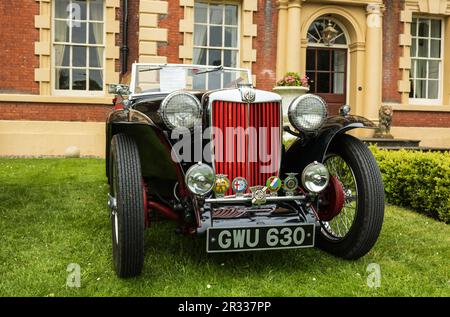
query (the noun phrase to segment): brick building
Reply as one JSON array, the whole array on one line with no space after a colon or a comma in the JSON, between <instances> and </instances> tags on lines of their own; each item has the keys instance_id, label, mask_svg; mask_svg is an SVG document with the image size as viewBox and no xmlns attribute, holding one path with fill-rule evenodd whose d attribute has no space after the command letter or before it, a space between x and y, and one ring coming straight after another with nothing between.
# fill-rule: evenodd
<instances>
[{"instance_id":1,"label":"brick building","mask_svg":"<svg viewBox=\"0 0 450 317\"><path fill-rule=\"evenodd\" d=\"M306 72L311 79L311 91L322 95L331 105L350 104L353 113L377 120L380 105L391 105L394 109L393 133L395 137L420 139L425 146L450 146L450 41L445 40L450 32L450 0L248 0L19 0L11 3L4 1L0 3L2 18L0 22L0 68L0 155L60 155L71 144L80 147L82 155L104 156L104 121L111 108L111 97L107 92L107 84L128 81L131 62L221 64L252 69L257 88L271 90L286 71ZM336 37L329 43L322 37L322 30L331 25L336 31Z\"/></svg>"}]
</instances>

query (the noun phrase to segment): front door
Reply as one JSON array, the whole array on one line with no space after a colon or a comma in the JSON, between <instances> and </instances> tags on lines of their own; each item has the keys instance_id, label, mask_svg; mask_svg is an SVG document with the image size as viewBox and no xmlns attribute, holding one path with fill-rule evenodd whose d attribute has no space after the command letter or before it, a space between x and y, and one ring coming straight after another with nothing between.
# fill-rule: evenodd
<instances>
[{"instance_id":1,"label":"front door","mask_svg":"<svg viewBox=\"0 0 450 317\"><path fill-rule=\"evenodd\" d=\"M319 95L326 101L329 106L329 112L332 116L338 114L340 107L346 103L347 61L347 48L318 47L307 47L306 69L306 73L309 78L310 88L310 92Z\"/></svg>"}]
</instances>

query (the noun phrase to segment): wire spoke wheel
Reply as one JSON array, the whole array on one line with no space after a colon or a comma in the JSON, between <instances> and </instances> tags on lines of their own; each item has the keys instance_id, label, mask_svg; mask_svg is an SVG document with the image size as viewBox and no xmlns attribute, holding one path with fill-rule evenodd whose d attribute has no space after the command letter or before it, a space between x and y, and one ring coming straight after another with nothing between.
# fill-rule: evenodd
<instances>
[{"instance_id":1,"label":"wire spoke wheel","mask_svg":"<svg viewBox=\"0 0 450 317\"><path fill-rule=\"evenodd\" d=\"M318 235L317 246L323 250L345 259L356 259L366 254L375 244L381 231L384 215L384 189L379 168L369 148L362 142L354 137L344 134L335 138L330 146L324 161L325 166L329 169L331 186L319 199L317 206L318 215L321 220L321 228Z\"/></svg>"},{"instance_id":2,"label":"wire spoke wheel","mask_svg":"<svg viewBox=\"0 0 450 317\"><path fill-rule=\"evenodd\" d=\"M347 163L339 155L332 154L327 157L325 161L325 165L328 169L331 177L336 177L343 189L345 197L344 205L340 213L330 221L322 221L322 227L323 233L327 235L331 239L342 239L348 234L354 222L358 207L357 203L358 195L358 190L356 180L353 172ZM320 205L319 207L319 213L320 211Z\"/></svg>"}]
</instances>

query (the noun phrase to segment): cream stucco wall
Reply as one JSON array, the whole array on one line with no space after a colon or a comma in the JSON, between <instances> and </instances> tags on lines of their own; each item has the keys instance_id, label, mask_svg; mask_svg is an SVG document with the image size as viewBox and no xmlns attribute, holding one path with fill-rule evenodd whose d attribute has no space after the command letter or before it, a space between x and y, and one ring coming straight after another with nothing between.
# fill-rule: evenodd
<instances>
[{"instance_id":1,"label":"cream stucco wall","mask_svg":"<svg viewBox=\"0 0 450 317\"><path fill-rule=\"evenodd\" d=\"M393 127L391 132L394 137L398 139L402 139L421 140L420 146L427 147L450 148L450 128L430 128L408 127Z\"/></svg>"},{"instance_id":2,"label":"cream stucco wall","mask_svg":"<svg viewBox=\"0 0 450 317\"><path fill-rule=\"evenodd\" d=\"M87 156L104 157L105 153L105 123L87 122L23 121L0 121L0 156L59 156L64 155L67 148L71 146L79 147L81 156Z\"/></svg>"}]
</instances>

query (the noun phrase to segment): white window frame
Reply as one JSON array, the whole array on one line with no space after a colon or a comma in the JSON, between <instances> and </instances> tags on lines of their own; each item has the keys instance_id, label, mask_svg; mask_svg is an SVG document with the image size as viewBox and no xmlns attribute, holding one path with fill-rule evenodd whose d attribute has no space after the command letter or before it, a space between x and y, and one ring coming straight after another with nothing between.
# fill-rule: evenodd
<instances>
[{"instance_id":1,"label":"white window frame","mask_svg":"<svg viewBox=\"0 0 450 317\"><path fill-rule=\"evenodd\" d=\"M85 43L55 42L56 21L62 21L67 19L56 19L56 1L54 0L52 3L51 35L51 81L52 95L59 96L82 97L103 97L106 93L106 83L105 85L106 67L106 1L103 0L103 21L99 21L95 20L95 22L103 22L103 44L101 45ZM96 70L102 70L103 80L103 86L102 90L95 91L83 90L72 90L72 80L70 80L69 89L64 90L60 89L56 89L56 66L55 59L56 55L55 50L55 45L81 46L89 48L90 47L103 47L103 54L102 58L103 64L103 68L92 68ZM79 21L89 23L89 5L87 5L86 20L79 20ZM78 67L67 66L62 68L66 68L70 71L74 68ZM86 58L89 62L89 49L87 49L87 54ZM72 62L72 50L70 50L70 59ZM89 65L86 65L85 69L88 70L90 69ZM85 29L89 37L89 28ZM89 76L87 75L85 80L89 81ZM70 27L70 35L73 33Z\"/></svg>"},{"instance_id":2,"label":"white window frame","mask_svg":"<svg viewBox=\"0 0 450 317\"><path fill-rule=\"evenodd\" d=\"M210 24L209 5L213 4L230 5L235 5L237 8L237 48L232 48L224 46L225 42L225 33L222 29L222 46L201 46L195 45L194 39L195 35L193 34L192 38L193 50L193 57L195 49L203 49L210 50L212 49L221 51L222 62L223 64L223 54L225 50L234 51L236 52L236 66L225 66L227 67L240 68L241 52L241 6L239 2L233 1L224 1L202 0L195 0L195 2L208 4L208 14L206 23L199 23L195 22L195 10L193 19L194 31L195 32L195 24L206 26L207 30L207 39L209 39L209 30L210 26L234 27L233 25L229 25L225 24L225 10L223 10L223 25L215 24ZM206 87L208 87L208 75L206 78ZM208 67L208 58L209 54L207 54L206 58Z\"/></svg>"},{"instance_id":3,"label":"white window frame","mask_svg":"<svg viewBox=\"0 0 450 317\"><path fill-rule=\"evenodd\" d=\"M413 79L413 86L418 77L412 77L411 74L413 67L414 60L436 61L440 62L439 68L438 85L438 98L434 99L422 98L409 98L409 103L412 105L441 105L443 101L443 69L444 65L445 31L445 24L443 19L434 17L426 16L414 16L413 19L417 19L417 22L421 19L428 20L437 20L441 22L441 40L440 38L441 47L440 58L422 57L414 57L410 54L411 66L409 80ZM432 40L438 38L432 38L431 35L427 37L419 37L418 33L419 23L417 23L416 36L413 36L411 31L411 40L414 41L418 39L428 39L430 45ZM426 90L428 96L428 82L429 70L427 66ZM428 46L428 55L430 55L431 45ZM413 46L411 43L411 53ZM419 49L418 44L417 46L417 52ZM431 26L430 28L430 32L431 34Z\"/></svg>"}]
</instances>

